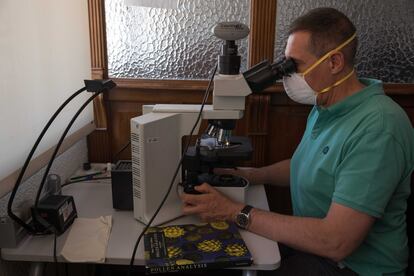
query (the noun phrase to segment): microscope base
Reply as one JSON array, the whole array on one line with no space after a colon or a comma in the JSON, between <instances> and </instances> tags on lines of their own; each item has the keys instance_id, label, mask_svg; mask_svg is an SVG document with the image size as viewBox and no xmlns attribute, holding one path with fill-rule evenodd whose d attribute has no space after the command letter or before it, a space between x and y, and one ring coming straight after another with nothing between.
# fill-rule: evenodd
<instances>
[{"instance_id":1,"label":"microscope base","mask_svg":"<svg viewBox=\"0 0 414 276\"><path fill-rule=\"evenodd\" d=\"M196 185L200 185L203 183L207 183L221 192L231 199L235 201L244 203L246 200L246 196L247 190L249 186L249 181L242 177L234 175L226 174L218 175L206 173L197 175L197 180L198 184L192 185L191 182L184 184L184 192L192 194L200 194L195 189Z\"/></svg>"},{"instance_id":2,"label":"microscope base","mask_svg":"<svg viewBox=\"0 0 414 276\"><path fill-rule=\"evenodd\" d=\"M246 196L249 185L248 183L243 187L230 187L214 186L216 189L231 199L238 202L245 203L246 203Z\"/></svg>"}]
</instances>

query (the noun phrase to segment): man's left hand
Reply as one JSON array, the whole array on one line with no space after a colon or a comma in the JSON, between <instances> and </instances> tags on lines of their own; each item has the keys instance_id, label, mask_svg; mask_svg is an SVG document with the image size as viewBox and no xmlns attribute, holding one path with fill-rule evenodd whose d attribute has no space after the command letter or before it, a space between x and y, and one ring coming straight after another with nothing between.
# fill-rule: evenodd
<instances>
[{"instance_id":1,"label":"man's left hand","mask_svg":"<svg viewBox=\"0 0 414 276\"><path fill-rule=\"evenodd\" d=\"M235 202L231 200L212 187L206 183L195 187L195 190L201 193L197 195L183 193L181 196L184 205L183 207L183 211L185 215L195 214L199 216L203 221L214 221L221 220L234 221L236 216L244 206L244 204Z\"/></svg>"}]
</instances>

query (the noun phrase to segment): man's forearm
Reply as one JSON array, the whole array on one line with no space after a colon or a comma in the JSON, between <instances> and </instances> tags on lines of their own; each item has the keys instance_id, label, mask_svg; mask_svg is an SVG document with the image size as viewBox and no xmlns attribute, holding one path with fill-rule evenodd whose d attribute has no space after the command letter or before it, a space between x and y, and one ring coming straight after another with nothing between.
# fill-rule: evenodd
<instances>
[{"instance_id":1,"label":"man's forearm","mask_svg":"<svg viewBox=\"0 0 414 276\"><path fill-rule=\"evenodd\" d=\"M251 223L248 230L252 232L287 245L298 250L326 257L338 261L344 257L340 241L334 237L323 219L302 217L287 216L257 209L253 209L251 213Z\"/></svg>"},{"instance_id":2,"label":"man's forearm","mask_svg":"<svg viewBox=\"0 0 414 276\"><path fill-rule=\"evenodd\" d=\"M254 184L269 184L279 186L290 186L290 158L265 167L258 168L256 173L257 177L257 182Z\"/></svg>"}]
</instances>

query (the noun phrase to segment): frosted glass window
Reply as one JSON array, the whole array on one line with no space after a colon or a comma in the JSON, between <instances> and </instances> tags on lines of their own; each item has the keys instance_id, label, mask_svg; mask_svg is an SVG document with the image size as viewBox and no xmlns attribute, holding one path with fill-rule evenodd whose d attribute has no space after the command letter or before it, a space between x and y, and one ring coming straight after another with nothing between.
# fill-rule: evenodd
<instances>
[{"instance_id":1,"label":"frosted glass window","mask_svg":"<svg viewBox=\"0 0 414 276\"><path fill-rule=\"evenodd\" d=\"M356 26L359 40L359 46L357 54L357 69L360 76L380 79L385 82L406 83L414 83L414 0L366 0L362 1L358 0L339 1L331 0L278 0L277 15L275 57L282 57L286 41L289 24L297 17L303 14L310 9L318 7L332 7L341 11L347 15Z\"/></svg>"},{"instance_id":2,"label":"frosted glass window","mask_svg":"<svg viewBox=\"0 0 414 276\"><path fill-rule=\"evenodd\" d=\"M211 30L218 22L227 21L237 21L249 25L249 0L180 0L179 9L162 9L133 6L126 6L123 0L106 0L105 5L109 76L116 78L165 79L208 79L209 75L216 63L220 49L221 41L213 36ZM247 39L237 41L242 59L241 70L247 70Z\"/></svg>"}]
</instances>

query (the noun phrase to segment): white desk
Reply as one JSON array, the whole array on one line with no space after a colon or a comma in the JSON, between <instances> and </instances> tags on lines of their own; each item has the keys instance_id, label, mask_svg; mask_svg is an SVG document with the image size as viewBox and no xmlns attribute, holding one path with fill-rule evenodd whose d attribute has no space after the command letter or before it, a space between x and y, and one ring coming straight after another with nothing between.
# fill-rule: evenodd
<instances>
[{"instance_id":1,"label":"white desk","mask_svg":"<svg viewBox=\"0 0 414 276\"><path fill-rule=\"evenodd\" d=\"M144 225L133 218L133 211L117 211L112 208L112 201L110 180L106 180L99 183L91 182L83 182L72 184L63 188L63 194L73 195L79 217L92 218L98 217L104 215L112 215L113 224L106 255L106 264L114 264L125 265L129 264L135 242L142 230ZM28 236L21 242L18 248L12 249L1 249L2 259L15 261L46 262L53 262L53 235L46 236ZM254 263L251 267L239 268L246 271L265 270L274 270L280 265L280 256L277 243L252 233L245 231L240 231L242 236L254 259ZM268 205L266 195L263 186L254 186L249 188L247 196L247 203L261 209L268 210ZM66 262L60 254L68 234L68 230L57 238L57 258L59 262ZM135 260L135 265L144 265L144 243L141 241L138 248ZM193 216L187 216L175 220L170 224L198 223L199 219Z\"/></svg>"}]
</instances>

